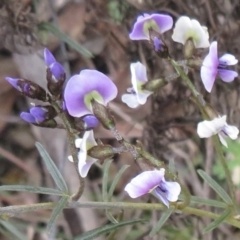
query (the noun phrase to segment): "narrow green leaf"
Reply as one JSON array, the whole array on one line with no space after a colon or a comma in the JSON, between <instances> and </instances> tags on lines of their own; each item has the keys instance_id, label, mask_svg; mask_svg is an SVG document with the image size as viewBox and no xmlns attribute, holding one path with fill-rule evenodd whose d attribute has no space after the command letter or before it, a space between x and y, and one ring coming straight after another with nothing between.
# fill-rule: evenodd
<instances>
[{"instance_id":1,"label":"narrow green leaf","mask_svg":"<svg viewBox=\"0 0 240 240\"><path fill-rule=\"evenodd\" d=\"M110 221L115 224L119 223L118 222L114 217L109 211L107 208L105 212L106 214L106 215L109 220Z\"/></svg>"},{"instance_id":2,"label":"narrow green leaf","mask_svg":"<svg viewBox=\"0 0 240 240\"><path fill-rule=\"evenodd\" d=\"M102 227L100 227L82 234L81 235L74 238L74 240L92 240L104 234L106 234L112 231L114 231L122 227L129 225L135 224L141 222L145 221L141 219L137 219L139 220L134 220L121 222L117 224L109 224Z\"/></svg>"},{"instance_id":3,"label":"narrow green leaf","mask_svg":"<svg viewBox=\"0 0 240 240\"><path fill-rule=\"evenodd\" d=\"M164 224L168 219L174 210L174 208L169 208L167 211L163 212L161 217L159 221L157 223L152 229L149 235L151 237L152 237L161 229Z\"/></svg>"},{"instance_id":4,"label":"narrow green leaf","mask_svg":"<svg viewBox=\"0 0 240 240\"><path fill-rule=\"evenodd\" d=\"M65 193L69 192L68 191L68 188L65 181L63 177L57 168L55 164L47 152L42 145L38 142L35 143L37 144L35 144L41 156L45 163L48 170L52 177L53 177L54 181L59 188L59 189Z\"/></svg>"},{"instance_id":5,"label":"narrow green leaf","mask_svg":"<svg viewBox=\"0 0 240 240\"><path fill-rule=\"evenodd\" d=\"M54 224L56 221L59 215L63 210L64 208L67 204L69 197L65 196L67 197L62 197L57 204L53 210L47 226L47 232L50 233Z\"/></svg>"},{"instance_id":6,"label":"narrow green leaf","mask_svg":"<svg viewBox=\"0 0 240 240\"><path fill-rule=\"evenodd\" d=\"M194 196L191 196L191 203L200 204L202 204L215 207L222 208L226 208L227 206L227 204L226 203L214 200L202 198Z\"/></svg>"},{"instance_id":7,"label":"narrow green leaf","mask_svg":"<svg viewBox=\"0 0 240 240\"><path fill-rule=\"evenodd\" d=\"M60 190L56 189L41 187L36 186L18 185L3 185L5 186L0 186L0 191L20 191L25 192L38 193L42 194L57 195L62 196L63 194Z\"/></svg>"},{"instance_id":8,"label":"narrow green leaf","mask_svg":"<svg viewBox=\"0 0 240 240\"><path fill-rule=\"evenodd\" d=\"M124 165L116 175L114 178L114 179L110 187L108 194L108 200L110 200L112 196L117 184L118 184L119 180L120 179L122 175L125 171L130 165Z\"/></svg>"},{"instance_id":9,"label":"narrow green leaf","mask_svg":"<svg viewBox=\"0 0 240 240\"><path fill-rule=\"evenodd\" d=\"M103 173L102 188L102 197L104 202L108 201L108 179L109 169L112 162L112 160L109 160L105 163Z\"/></svg>"},{"instance_id":10,"label":"narrow green leaf","mask_svg":"<svg viewBox=\"0 0 240 240\"><path fill-rule=\"evenodd\" d=\"M233 205L233 203L231 199L225 190L213 179L205 172L202 170L197 170L197 171L202 178L208 183L210 187L214 189L219 196L229 205Z\"/></svg>"},{"instance_id":11,"label":"narrow green leaf","mask_svg":"<svg viewBox=\"0 0 240 240\"><path fill-rule=\"evenodd\" d=\"M15 239L22 240L28 240L28 238L23 235L17 228L10 223L6 221L0 219L0 224L13 235L17 238Z\"/></svg>"},{"instance_id":12,"label":"narrow green leaf","mask_svg":"<svg viewBox=\"0 0 240 240\"><path fill-rule=\"evenodd\" d=\"M208 227L204 229L204 233L211 231L220 225L225 219L229 217L231 213L231 209L229 208L227 209L222 213L220 217L213 221Z\"/></svg>"},{"instance_id":13,"label":"narrow green leaf","mask_svg":"<svg viewBox=\"0 0 240 240\"><path fill-rule=\"evenodd\" d=\"M57 37L62 41L66 43L72 48L74 49L81 54L86 57L89 58L93 57L92 53L89 51L84 47L80 44L61 31L53 25L51 23L45 22L41 22L43 23L38 24L39 29L41 30L45 30L49 32L50 32Z\"/></svg>"}]
</instances>

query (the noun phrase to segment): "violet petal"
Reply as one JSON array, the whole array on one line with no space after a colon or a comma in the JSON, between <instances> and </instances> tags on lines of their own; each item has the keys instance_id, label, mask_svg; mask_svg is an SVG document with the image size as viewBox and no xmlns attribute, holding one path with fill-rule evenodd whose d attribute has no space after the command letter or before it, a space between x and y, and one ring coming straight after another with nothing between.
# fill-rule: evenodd
<instances>
[{"instance_id":1,"label":"violet petal","mask_svg":"<svg viewBox=\"0 0 240 240\"><path fill-rule=\"evenodd\" d=\"M238 74L236 71L224 69L218 69L218 74L221 79L225 82L232 82L235 78L236 76L237 78Z\"/></svg>"},{"instance_id":2,"label":"violet petal","mask_svg":"<svg viewBox=\"0 0 240 240\"><path fill-rule=\"evenodd\" d=\"M56 60L52 53L46 48L44 50L44 58L46 66L48 66L48 67L55 62L56 62Z\"/></svg>"},{"instance_id":3,"label":"violet petal","mask_svg":"<svg viewBox=\"0 0 240 240\"><path fill-rule=\"evenodd\" d=\"M42 122L47 119L46 118L45 116L47 112L44 108L38 107L33 107L30 109L30 113L36 120L36 122Z\"/></svg>"},{"instance_id":4,"label":"violet petal","mask_svg":"<svg viewBox=\"0 0 240 240\"><path fill-rule=\"evenodd\" d=\"M221 64L225 65L227 66L234 65L238 63L238 61L235 57L234 55L230 54L224 54L223 56L219 58L220 65Z\"/></svg>"},{"instance_id":5,"label":"violet petal","mask_svg":"<svg viewBox=\"0 0 240 240\"><path fill-rule=\"evenodd\" d=\"M26 112L22 112L20 115L21 118L25 121L29 123L36 123L36 121L34 117L34 115L33 117L30 113Z\"/></svg>"},{"instance_id":6,"label":"violet petal","mask_svg":"<svg viewBox=\"0 0 240 240\"><path fill-rule=\"evenodd\" d=\"M16 89L19 90L18 82L20 80L17 78L6 77L5 79Z\"/></svg>"},{"instance_id":7,"label":"violet petal","mask_svg":"<svg viewBox=\"0 0 240 240\"><path fill-rule=\"evenodd\" d=\"M85 116L82 118L85 123L86 127L86 129L92 129L98 126L99 122L97 118L93 115L88 115L86 116Z\"/></svg>"},{"instance_id":8,"label":"violet petal","mask_svg":"<svg viewBox=\"0 0 240 240\"><path fill-rule=\"evenodd\" d=\"M65 73L65 71L63 67L60 63L56 62L54 62L54 63L50 65L50 70L52 74L55 78L57 80L59 80Z\"/></svg>"}]
</instances>

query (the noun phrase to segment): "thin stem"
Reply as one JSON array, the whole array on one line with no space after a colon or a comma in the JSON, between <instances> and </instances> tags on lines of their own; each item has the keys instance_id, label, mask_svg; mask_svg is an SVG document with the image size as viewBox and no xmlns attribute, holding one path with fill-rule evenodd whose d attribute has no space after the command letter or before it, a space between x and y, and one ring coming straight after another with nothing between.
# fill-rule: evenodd
<instances>
[{"instance_id":1,"label":"thin stem","mask_svg":"<svg viewBox=\"0 0 240 240\"><path fill-rule=\"evenodd\" d=\"M85 187L85 183L83 178L80 175L78 169L78 152L76 147L75 146L75 134L73 129L71 123L65 113L63 112L62 111L59 106L56 102L52 101L51 103L52 105L55 109L62 120L67 131L68 138L72 156L74 164L75 164L75 168L79 178L79 181L80 185L78 191L74 194L71 197L73 201L77 201L81 196L83 193Z\"/></svg>"},{"instance_id":2,"label":"thin stem","mask_svg":"<svg viewBox=\"0 0 240 240\"><path fill-rule=\"evenodd\" d=\"M201 112L204 119L208 119L209 120L210 118L207 112L207 107L202 95L197 91L195 87L192 83L189 78L184 72L181 68L173 59L169 59L170 62L175 69L179 74L186 84L191 91L195 99L194 100L198 106ZM217 154L219 158L221 164L224 170L226 178L229 188L230 194L234 204L235 210L237 209L237 205L235 193L235 188L232 180L230 171L226 163L226 159L224 157L222 149L219 140L217 136L213 136L213 140Z\"/></svg>"},{"instance_id":3,"label":"thin stem","mask_svg":"<svg viewBox=\"0 0 240 240\"><path fill-rule=\"evenodd\" d=\"M164 210L167 208L162 204L145 203L115 202L70 202L66 208L81 208L104 209L132 209L153 210ZM7 216L11 217L21 213L24 213L32 211L36 211L45 209L52 209L56 206L57 202L49 202L47 203L41 203L25 205L14 206L2 207L0 209L0 215ZM173 206L175 206L175 211L193 215L203 217L207 217L214 220L220 217L220 215L207 211L191 207L186 207L180 210L177 204ZM240 222L234 219L229 217L223 221L231 225L240 228Z\"/></svg>"}]
</instances>

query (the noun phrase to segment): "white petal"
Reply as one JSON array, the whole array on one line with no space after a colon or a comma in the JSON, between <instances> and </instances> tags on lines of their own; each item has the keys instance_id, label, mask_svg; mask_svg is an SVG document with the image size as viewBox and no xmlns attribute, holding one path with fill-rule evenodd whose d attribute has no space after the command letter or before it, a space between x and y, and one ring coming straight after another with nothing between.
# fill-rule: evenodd
<instances>
[{"instance_id":1,"label":"white petal","mask_svg":"<svg viewBox=\"0 0 240 240\"><path fill-rule=\"evenodd\" d=\"M179 42L180 43L185 44L186 40L186 32L190 29L192 28L191 22L190 18L186 16L181 16L177 21L174 28L172 38L175 42Z\"/></svg>"},{"instance_id":2,"label":"white petal","mask_svg":"<svg viewBox=\"0 0 240 240\"><path fill-rule=\"evenodd\" d=\"M138 101L137 96L133 94L123 94L121 100L122 98L122 102L126 103L130 108L135 108L139 106L140 105Z\"/></svg>"},{"instance_id":3,"label":"white petal","mask_svg":"<svg viewBox=\"0 0 240 240\"><path fill-rule=\"evenodd\" d=\"M220 63L222 63L228 66L230 65L234 65L238 63L238 60L231 54L225 54L220 58L219 59Z\"/></svg>"},{"instance_id":4,"label":"white petal","mask_svg":"<svg viewBox=\"0 0 240 240\"><path fill-rule=\"evenodd\" d=\"M223 130L224 132L225 133L233 140L237 139L239 133L239 129L237 127L226 124Z\"/></svg>"},{"instance_id":5,"label":"white petal","mask_svg":"<svg viewBox=\"0 0 240 240\"><path fill-rule=\"evenodd\" d=\"M218 134L220 142L226 147L228 147L228 146L223 133L221 132Z\"/></svg>"},{"instance_id":6,"label":"white petal","mask_svg":"<svg viewBox=\"0 0 240 240\"><path fill-rule=\"evenodd\" d=\"M197 128L197 132L200 138L207 138L218 133L219 132L223 129L226 123L226 116L222 116L214 119L210 121L208 121L206 120L199 123L198 124Z\"/></svg>"},{"instance_id":7,"label":"white petal","mask_svg":"<svg viewBox=\"0 0 240 240\"><path fill-rule=\"evenodd\" d=\"M138 103L142 105L146 103L147 99L149 96L150 95L153 93L148 91L144 91L138 94L137 95L137 99Z\"/></svg>"},{"instance_id":8,"label":"white petal","mask_svg":"<svg viewBox=\"0 0 240 240\"><path fill-rule=\"evenodd\" d=\"M192 37L196 48L205 48L209 47L209 36L207 28L200 25L200 24L197 20L193 19L192 21L191 19L192 27L192 33L189 34L189 37Z\"/></svg>"},{"instance_id":9,"label":"white petal","mask_svg":"<svg viewBox=\"0 0 240 240\"><path fill-rule=\"evenodd\" d=\"M75 144L76 148L80 148L81 144L83 140L82 138L78 138L75 140Z\"/></svg>"},{"instance_id":10,"label":"white petal","mask_svg":"<svg viewBox=\"0 0 240 240\"><path fill-rule=\"evenodd\" d=\"M70 154L68 157L68 160L71 162L73 162L73 158Z\"/></svg>"},{"instance_id":11,"label":"white petal","mask_svg":"<svg viewBox=\"0 0 240 240\"><path fill-rule=\"evenodd\" d=\"M178 200L178 197L181 191L181 188L179 183L175 182L173 182L165 181L164 184L167 190L167 196L166 194L167 199L171 202L174 202Z\"/></svg>"}]
</instances>

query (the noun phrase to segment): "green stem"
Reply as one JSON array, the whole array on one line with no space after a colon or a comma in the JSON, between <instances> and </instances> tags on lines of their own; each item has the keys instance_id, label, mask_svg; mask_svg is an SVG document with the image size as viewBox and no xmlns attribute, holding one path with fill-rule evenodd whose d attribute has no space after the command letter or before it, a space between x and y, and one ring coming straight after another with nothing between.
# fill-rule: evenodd
<instances>
[{"instance_id":1,"label":"green stem","mask_svg":"<svg viewBox=\"0 0 240 240\"><path fill-rule=\"evenodd\" d=\"M66 208L81 208L104 209L131 209L154 210L164 210L167 208L161 204L146 203L114 202L70 202ZM47 203L41 203L25 205L14 206L4 207L0 207L0 215L4 217L5 216L11 217L21 213L26 213L26 212L50 209L52 209L56 206L57 202L49 202ZM180 210L177 204L175 209L179 214L179 211L186 214L190 214L201 217L207 217L214 220L220 217L220 215L207 211L190 207L186 207ZM230 217L223 221L231 225L240 228L240 222Z\"/></svg>"},{"instance_id":2,"label":"green stem","mask_svg":"<svg viewBox=\"0 0 240 240\"><path fill-rule=\"evenodd\" d=\"M63 112L62 111L58 104L54 101L50 102L57 112L59 116L62 120L67 131L68 138L72 156L79 179L80 186L79 187L78 191L74 194L71 197L73 201L77 201L80 198L84 191L85 185L84 179L80 176L78 169L78 151L76 147L75 146L75 134L71 123L65 113Z\"/></svg>"},{"instance_id":3,"label":"green stem","mask_svg":"<svg viewBox=\"0 0 240 240\"><path fill-rule=\"evenodd\" d=\"M180 66L172 59L169 59L170 62L175 69L179 74L186 84L191 91L195 99L194 99L200 110L202 114L203 118L209 120L210 118L207 112L207 107L202 95L197 91L195 87L192 83L189 78L184 72ZM235 193L235 188L232 180L230 171L226 163L226 159L224 157L222 149L219 140L217 136L213 136L213 140L215 148L221 164L224 170L226 178L229 188L230 194L234 204L235 210L237 209L237 205Z\"/></svg>"}]
</instances>

